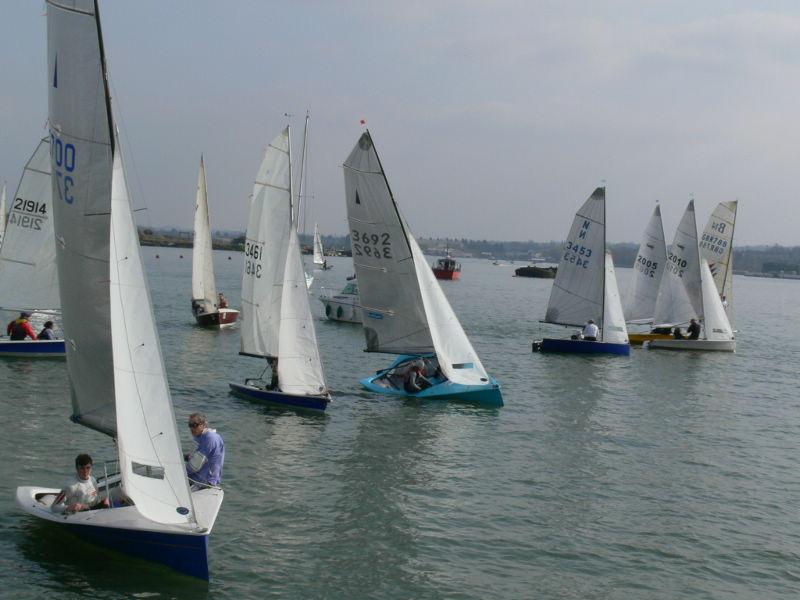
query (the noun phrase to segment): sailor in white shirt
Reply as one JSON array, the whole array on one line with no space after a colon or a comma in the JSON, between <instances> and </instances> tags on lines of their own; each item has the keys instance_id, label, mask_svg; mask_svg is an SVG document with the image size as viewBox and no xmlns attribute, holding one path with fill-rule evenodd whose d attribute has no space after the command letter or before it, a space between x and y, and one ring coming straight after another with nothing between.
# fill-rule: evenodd
<instances>
[{"instance_id":1,"label":"sailor in white shirt","mask_svg":"<svg viewBox=\"0 0 800 600\"><path fill-rule=\"evenodd\" d=\"M589 319L586 324L583 331L583 339L590 341L597 341L597 337L599 333L599 329L592 319Z\"/></svg>"},{"instance_id":2,"label":"sailor in white shirt","mask_svg":"<svg viewBox=\"0 0 800 600\"><path fill-rule=\"evenodd\" d=\"M76 474L75 478L67 482L51 506L53 512L70 514L99 507L108 507L108 500L99 496L95 478L91 475L93 464L91 457L87 454L81 454L76 457L75 463L76 467Z\"/></svg>"}]
</instances>

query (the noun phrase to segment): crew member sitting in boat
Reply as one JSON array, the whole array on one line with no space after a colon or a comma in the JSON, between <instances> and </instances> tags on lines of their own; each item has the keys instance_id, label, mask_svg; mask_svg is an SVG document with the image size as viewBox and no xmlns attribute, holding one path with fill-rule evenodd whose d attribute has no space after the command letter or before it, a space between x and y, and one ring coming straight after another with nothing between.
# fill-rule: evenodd
<instances>
[{"instance_id":1,"label":"crew member sitting in boat","mask_svg":"<svg viewBox=\"0 0 800 600\"><path fill-rule=\"evenodd\" d=\"M228 308L229 306L227 299L221 291L218 295L218 308L222 309L223 308Z\"/></svg>"},{"instance_id":2,"label":"crew member sitting in boat","mask_svg":"<svg viewBox=\"0 0 800 600\"><path fill-rule=\"evenodd\" d=\"M46 321L43 328L38 335L38 340L55 340L56 336L53 329L54 325L53 321Z\"/></svg>"},{"instance_id":3,"label":"crew member sitting in boat","mask_svg":"<svg viewBox=\"0 0 800 600\"><path fill-rule=\"evenodd\" d=\"M688 327L687 328L687 338L690 340L695 340L699 339L701 328L699 324L694 318L692 318Z\"/></svg>"},{"instance_id":4,"label":"crew member sitting in boat","mask_svg":"<svg viewBox=\"0 0 800 600\"><path fill-rule=\"evenodd\" d=\"M25 340L26 337L30 337L33 340L37 340L37 336L29 322L30 313L26 312L21 312L19 317L8 324L7 329L7 333L12 341L20 341Z\"/></svg>"},{"instance_id":5,"label":"crew member sitting in boat","mask_svg":"<svg viewBox=\"0 0 800 600\"><path fill-rule=\"evenodd\" d=\"M203 303L197 300L192 300L192 309L193 313L195 316L200 314L203 313Z\"/></svg>"},{"instance_id":6,"label":"crew member sitting in boat","mask_svg":"<svg viewBox=\"0 0 800 600\"><path fill-rule=\"evenodd\" d=\"M583 330L583 339L589 341L597 341L597 337L599 333L599 329L592 319L589 319Z\"/></svg>"},{"instance_id":7,"label":"crew member sitting in boat","mask_svg":"<svg viewBox=\"0 0 800 600\"><path fill-rule=\"evenodd\" d=\"M426 369L424 364L415 363L408 370L405 376L404 383L404 388L407 393L416 393L432 386L432 382L426 378Z\"/></svg>"},{"instance_id":8,"label":"crew member sitting in boat","mask_svg":"<svg viewBox=\"0 0 800 600\"><path fill-rule=\"evenodd\" d=\"M672 336L673 334L674 339L686 339L679 327L676 326L672 331Z\"/></svg>"},{"instance_id":9,"label":"crew member sitting in boat","mask_svg":"<svg viewBox=\"0 0 800 600\"><path fill-rule=\"evenodd\" d=\"M96 480L92 475L93 462L91 456L87 454L80 454L75 458L76 474L75 479L68 482L58 495L51 506L52 512L71 514L82 511L91 510L97 508L108 508L109 504L108 498L99 497Z\"/></svg>"},{"instance_id":10,"label":"crew member sitting in boat","mask_svg":"<svg viewBox=\"0 0 800 600\"><path fill-rule=\"evenodd\" d=\"M197 447L194 451L184 455L187 465L187 472L193 491L207 487L220 485L225 452L223 439L215 430L209 428L206 416L200 413L194 413L189 417L188 424Z\"/></svg>"}]
</instances>

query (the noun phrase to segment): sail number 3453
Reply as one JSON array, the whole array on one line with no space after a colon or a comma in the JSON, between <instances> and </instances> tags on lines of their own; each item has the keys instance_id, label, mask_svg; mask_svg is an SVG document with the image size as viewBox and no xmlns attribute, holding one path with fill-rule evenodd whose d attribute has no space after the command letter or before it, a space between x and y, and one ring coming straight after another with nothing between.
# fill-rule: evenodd
<instances>
[{"instance_id":1,"label":"sail number 3453","mask_svg":"<svg viewBox=\"0 0 800 600\"><path fill-rule=\"evenodd\" d=\"M383 233L379 234L375 233L371 234L366 233L353 229L351 232L351 241L353 254L356 256L365 256L377 259L389 259L393 258L391 250L391 241L389 233Z\"/></svg>"}]
</instances>

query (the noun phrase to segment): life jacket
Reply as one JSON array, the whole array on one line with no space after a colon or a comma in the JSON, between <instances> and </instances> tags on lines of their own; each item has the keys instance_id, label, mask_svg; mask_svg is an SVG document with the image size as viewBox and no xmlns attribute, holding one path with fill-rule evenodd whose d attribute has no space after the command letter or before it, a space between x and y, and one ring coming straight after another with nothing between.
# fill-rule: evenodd
<instances>
[{"instance_id":1,"label":"life jacket","mask_svg":"<svg viewBox=\"0 0 800 600\"><path fill-rule=\"evenodd\" d=\"M13 341L17 341L24 340L28 334L27 319L18 319L13 322L10 338Z\"/></svg>"}]
</instances>

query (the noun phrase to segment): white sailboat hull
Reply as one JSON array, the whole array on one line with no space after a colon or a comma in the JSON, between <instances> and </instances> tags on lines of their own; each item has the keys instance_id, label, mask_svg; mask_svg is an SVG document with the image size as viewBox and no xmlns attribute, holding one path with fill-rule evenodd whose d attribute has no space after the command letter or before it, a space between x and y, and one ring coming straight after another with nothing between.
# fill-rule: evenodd
<instances>
[{"instance_id":1,"label":"white sailboat hull","mask_svg":"<svg viewBox=\"0 0 800 600\"><path fill-rule=\"evenodd\" d=\"M657 339L644 342L644 347L654 349L683 350L706 351L735 352L736 343L735 340L716 340L662 339Z\"/></svg>"},{"instance_id":2,"label":"white sailboat hull","mask_svg":"<svg viewBox=\"0 0 800 600\"><path fill-rule=\"evenodd\" d=\"M17 505L28 514L42 520L67 527L70 531L95 543L129 555L164 564L184 573L208 580L207 542L224 497L224 492L216 487L191 492L198 524L194 527L156 523L142 516L135 506L124 506L115 508L84 511L72 514L55 513L49 508L60 489L31 486L17 487L16 496Z\"/></svg>"}]
</instances>

